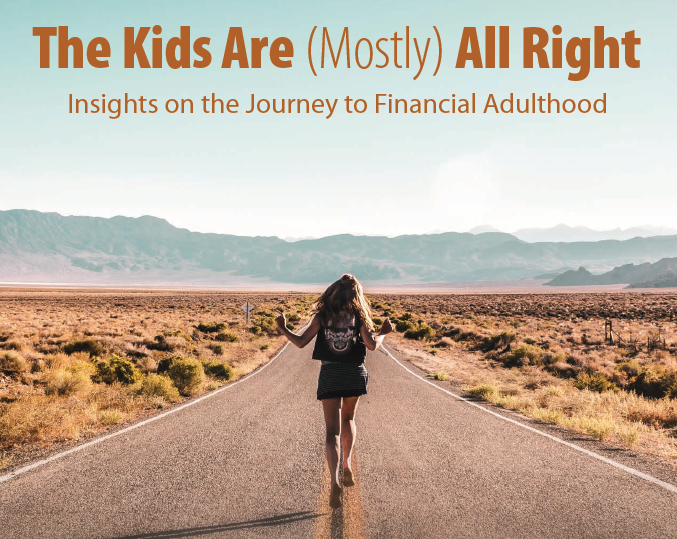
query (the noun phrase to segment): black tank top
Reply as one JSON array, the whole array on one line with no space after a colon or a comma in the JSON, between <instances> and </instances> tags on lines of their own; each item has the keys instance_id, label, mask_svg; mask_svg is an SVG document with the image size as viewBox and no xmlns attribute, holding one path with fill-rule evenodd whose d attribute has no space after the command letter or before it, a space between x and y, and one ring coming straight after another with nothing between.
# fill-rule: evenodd
<instances>
[{"instance_id":1,"label":"black tank top","mask_svg":"<svg viewBox=\"0 0 677 539\"><path fill-rule=\"evenodd\" d=\"M318 360L361 364L365 360L367 350L361 336L361 327L362 323L359 317L350 313L342 313L333 325L327 326L322 325L317 335L312 358Z\"/></svg>"}]
</instances>

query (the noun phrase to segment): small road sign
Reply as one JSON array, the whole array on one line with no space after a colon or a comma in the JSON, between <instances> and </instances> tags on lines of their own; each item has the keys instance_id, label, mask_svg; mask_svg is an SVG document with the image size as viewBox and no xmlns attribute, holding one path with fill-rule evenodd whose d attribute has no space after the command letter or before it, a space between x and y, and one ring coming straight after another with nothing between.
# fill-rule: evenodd
<instances>
[{"instance_id":1,"label":"small road sign","mask_svg":"<svg viewBox=\"0 0 677 539\"><path fill-rule=\"evenodd\" d=\"M250 323L251 316L250 314L252 310L253 312L254 306L254 305L248 302L245 302L241 307L244 312L245 312L246 322L248 326Z\"/></svg>"}]
</instances>

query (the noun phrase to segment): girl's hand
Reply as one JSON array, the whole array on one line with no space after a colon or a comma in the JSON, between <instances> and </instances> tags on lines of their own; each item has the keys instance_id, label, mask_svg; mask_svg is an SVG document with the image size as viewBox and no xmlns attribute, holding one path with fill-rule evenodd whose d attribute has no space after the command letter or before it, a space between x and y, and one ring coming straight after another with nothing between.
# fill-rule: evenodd
<instances>
[{"instance_id":1,"label":"girl's hand","mask_svg":"<svg viewBox=\"0 0 677 539\"><path fill-rule=\"evenodd\" d=\"M284 312L281 312L279 316L276 318L276 322L278 326L279 329L282 330L286 328L286 318Z\"/></svg>"},{"instance_id":2,"label":"girl's hand","mask_svg":"<svg viewBox=\"0 0 677 539\"><path fill-rule=\"evenodd\" d=\"M379 332L379 335L386 335L392 332L393 331L393 327L389 319L390 318L386 318L383 323Z\"/></svg>"}]
</instances>

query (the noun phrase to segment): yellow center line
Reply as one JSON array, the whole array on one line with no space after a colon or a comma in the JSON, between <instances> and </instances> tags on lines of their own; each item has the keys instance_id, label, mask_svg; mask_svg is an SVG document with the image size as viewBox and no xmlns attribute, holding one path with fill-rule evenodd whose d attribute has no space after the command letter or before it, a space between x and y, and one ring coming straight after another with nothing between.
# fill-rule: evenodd
<instances>
[{"instance_id":1,"label":"yellow center line","mask_svg":"<svg viewBox=\"0 0 677 539\"><path fill-rule=\"evenodd\" d=\"M358 470L356 454L354 450L352 458L353 468L355 483L354 487L344 487L343 496L343 539L361 539L365 537L364 515L357 471Z\"/></svg>"},{"instance_id":2,"label":"yellow center line","mask_svg":"<svg viewBox=\"0 0 677 539\"><path fill-rule=\"evenodd\" d=\"M328 505L331 492L331 481L329 469L325 458L323 467L317 513L321 516L316 520L315 539L361 539L365 537L364 515L359 485L357 481L357 461L355 453L353 453L353 470L356 481L354 487L343 487L342 494L342 507L334 510Z\"/></svg>"},{"instance_id":3,"label":"yellow center line","mask_svg":"<svg viewBox=\"0 0 677 539\"><path fill-rule=\"evenodd\" d=\"M316 521L315 534L315 539L332 539L332 519L334 511L329 505L329 499L331 491L331 485L330 474L326 459L324 459L322 475L321 476L321 485L318 503L318 512L319 517Z\"/></svg>"}]
</instances>

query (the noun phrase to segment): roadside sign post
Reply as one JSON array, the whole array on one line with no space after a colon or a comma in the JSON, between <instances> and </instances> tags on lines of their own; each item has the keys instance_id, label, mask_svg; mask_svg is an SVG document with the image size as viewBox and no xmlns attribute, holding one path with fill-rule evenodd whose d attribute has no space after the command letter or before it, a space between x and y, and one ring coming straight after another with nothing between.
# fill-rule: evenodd
<instances>
[{"instance_id":1,"label":"roadside sign post","mask_svg":"<svg viewBox=\"0 0 677 539\"><path fill-rule=\"evenodd\" d=\"M247 326L249 326L251 321L251 311L253 311L254 307L252 304L247 301L247 302L243 303L241 307L245 314L246 322Z\"/></svg>"}]
</instances>

